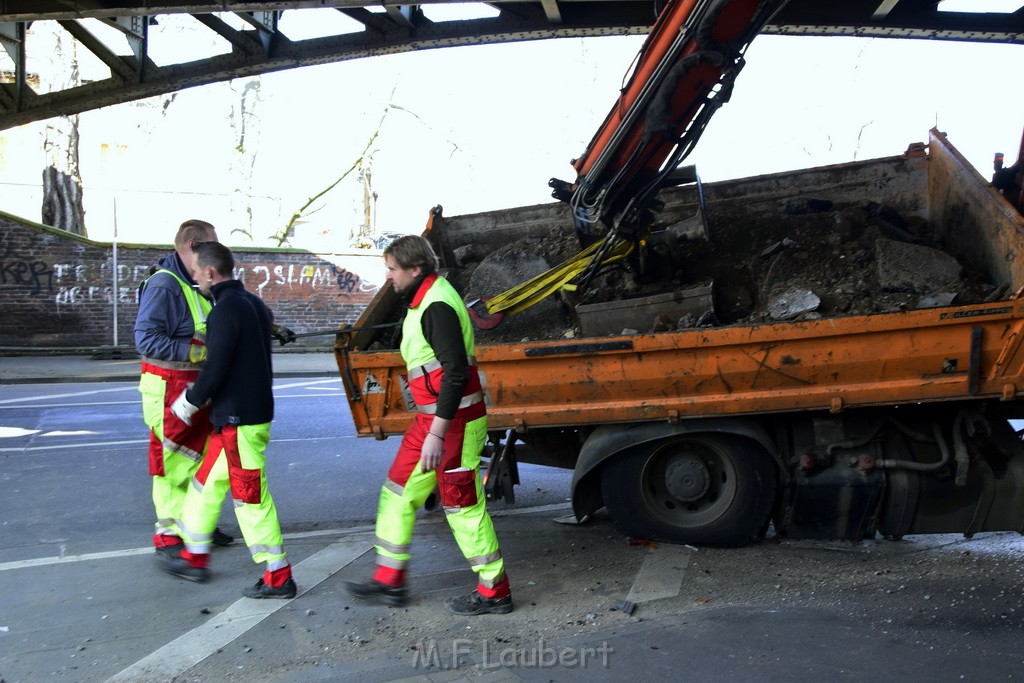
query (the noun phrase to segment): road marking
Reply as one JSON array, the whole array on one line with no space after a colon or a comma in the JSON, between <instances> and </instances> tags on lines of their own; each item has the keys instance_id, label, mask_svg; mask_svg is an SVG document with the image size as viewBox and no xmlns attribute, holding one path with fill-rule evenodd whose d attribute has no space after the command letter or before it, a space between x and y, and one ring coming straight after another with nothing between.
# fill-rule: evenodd
<instances>
[{"instance_id":1,"label":"road marking","mask_svg":"<svg viewBox=\"0 0 1024 683\"><path fill-rule=\"evenodd\" d=\"M0 453L10 452L27 453L37 451L83 449L88 448L148 444L148 439L130 440L101 442L76 442L45 446L5 447L0 447ZM310 442L360 438L353 435L336 435L338 436L314 437L276 438L271 443L276 444L294 442Z\"/></svg>"},{"instance_id":2,"label":"road marking","mask_svg":"<svg viewBox=\"0 0 1024 683\"><path fill-rule=\"evenodd\" d=\"M0 408L16 408L20 407L43 408L55 408L89 406L124 405L141 404L141 397L128 401L89 402L83 403L63 403L27 406L22 404L47 400L96 395L94 394L128 391L138 392L137 381L132 380L130 385L116 388L101 389L66 393L49 393L41 395L0 400ZM274 391L299 387L306 387L312 390L325 391L340 391L340 387L319 387L310 385L333 383L340 383L340 378L334 378L277 385L273 387ZM310 398L309 394L279 395L275 394L275 399L296 398Z\"/></svg>"},{"instance_id":3,"label":"road marking","mask_svg":"<svg viewBox=\"0 0 1024 683\"><path fill-rule=\"evenodd\" d=\"M635 603L640 603L658 599L678 596L685 571L694 551L685 546L663 544L649 549L647 554L635 578L626 600Z\"/></svg>"},{"instance_id":4,"label":"road marking","mask_svg":"<svg viewBox=\"0 0 1024 683\"><path fill-rule=\"evenodd\" d=\"M305 381L299 382L295 382L288 384L277 384L275 383L273 387L275 391L277 390L298 387L307 387L314 385L332 383L340 383L340 377L334 377L336 378Z\"/></svg>"},{"instance_id":5,"label":"road marking","mask_svg":"<svg viewBox=\"0 0 1024 683\"><path fill-rule=\"evenodd\" d=\"M50 394L35 396L0 400L0 405L5 404L45 400L93 395L101 393L108 393L119 392L129 390L137 390L137 386L123 387L108 389L101 389L68 393Z\"/></svg>"},{"instance_id":6,"label":"road marking","mask_svg":"<svg viewBox=\"0 0 1024 683\"><path fill-rule=\"evenodd\" d=\"M242 598L203 625L191 630L108 679L112 682L158 679L168 680L184 673L236 639L288 604L288 600L257 600ZM296 597L300 597L370 550L371 538L369 534L361 534L331 545L293 566L293 572L300 589Z\"/></svg>"},{"instance_id":7,"label":"road marking","mask_svg":"<svg viewBox=\"0 0 1024 683\"><path fill-rule=\"evenodd\" d=\"M66 556L46 557L0 563L0 572L21 569L106 559L115 559L139 555L152 554L155 550L150 546L146 547ZM375 529L373 525L356 526L339 529L325 529L285 534L282 539L287 542L296 540L329 536L344 538L370 533ZM490 512L491 517L502 517L564 510L569 503L560 503L532 507L503 509ZM441 515L417 519L417 525L433 525L447 520Z\"/></svg>"},{"instance_id":8,"label":"road marking","mask_svg":"<svg viewBox=\"0 0 1024 683\"><path fill-rule=\"evenodd\" d=\"M521 508L505 508L498 510L488 510L491 517L513 516L532 513L562 511L571 507L569 502L551 504Z\"/></svg>"},{"instance_id":9,"label":"road marking","mask_svg":"<svg viewBox=\"0 0 1024 683\"><path fill-rule=\"evenodd\" d=\"M84 448L147 444L149 439L138 439L132 440L101 442L68 443L46 446L12 447L6 447L0 448L0 453L11 452L27 453L36 451L81 449Z\"/></svg>"},{"instance_id":10,"label":"road marking","mask_svg":"<svg viewBox=\"0 0 1024 683\"><path fill-rule=\"evenodd\" d=\"M38 434L42 431L38 429L29 429L18 427L14 427L0 426L0 438L14 438L34 435Z\"/></svg>"},{"instance_id":11,"label":"road marking","mask_svg":"<svg viewBox=\"0 0 1024 683\"><path fill-rule=\"evenodd\" d=\"M85 554L81 555L50 557L38 558L4 563L0 564L0 571L12 570L35 567L71 563L101 559L113 559L144 554L152 554L154 551L152 547L147 547Z\"/></svg>"},{"instance_id":12,"label":"road marking","mask_svg":"<svg viewBox=\"0 0 1024 683\"><path fill-rule=\"evenodd\" d=\"M0 410L26 410L31 409L35 410L59 408L86 407L99 407L125 405L132 405L139 406L141 402L139 398L131 401L95 401L74 403L35 404L31 406L9 405L0 405Z\"/></svg>"}]
</instances>

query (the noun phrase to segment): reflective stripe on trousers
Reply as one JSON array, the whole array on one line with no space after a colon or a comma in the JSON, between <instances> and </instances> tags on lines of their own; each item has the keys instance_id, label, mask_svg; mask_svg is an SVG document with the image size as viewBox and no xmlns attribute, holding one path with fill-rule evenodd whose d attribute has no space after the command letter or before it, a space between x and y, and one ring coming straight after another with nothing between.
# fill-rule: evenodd
<instances>
[{"instance_id":1,"label":"reflective stripe on trousers","mask_svg":"<svg viewBox=\"0 0 1024 683\"><path fill-rule=\"evenodd\" d=\"M144 364L139 383L144 421L149 430L148 460L149 472L152 477L152 498L156 514L155 533L161 535L179 536L176 520L181 517L189 483L199 465L209 432L208 419L209 407L198 412L192 425L186 425L170 412L169 406L190 381L196 379L196 371L172 370Z\"/></svg>"},{"instance_id":2,"label":"reflective stripe on trousers","mask_svg":"<svg viewBox=\"0 0 1024 683\"><path fill-rule=\"evenodd\" d=\"M182 537L189 552L208 553L225 495L231 490L236 518L254 563L267 562L267 569L271 571L288 565L275 504L267 486L265 471L265 449L269 440L269 422L261 425L226 426L221 433L213 435L207 454L188 492L184 511L179 523Z\"/></svg>"},{"instance_id":3,"label":"reflective stripe on trousers","mask_svg":"<svg viewBox=\"0 0 1024 683\"><path fill-rule=\"evenodd\" d=\"M480 456L486 436L486 416L460 425L451 424L446 441L462 430L461 449L454 449L451 458L447 447L440 471L440 487L442 499L463 496L462 504L446 506L459 508L446 517L459 548L482 584L489 587L504 578L504 564L492 522L488 514L479 473ZM413 532L416 511L439 484L438 470L422 472L418 465L420 449L431 417L417 415L403 440L387 481L381 489L376 524L377 564L397 569L405 569L410 559L409 548Z\"/></svg>"}]
</instances>

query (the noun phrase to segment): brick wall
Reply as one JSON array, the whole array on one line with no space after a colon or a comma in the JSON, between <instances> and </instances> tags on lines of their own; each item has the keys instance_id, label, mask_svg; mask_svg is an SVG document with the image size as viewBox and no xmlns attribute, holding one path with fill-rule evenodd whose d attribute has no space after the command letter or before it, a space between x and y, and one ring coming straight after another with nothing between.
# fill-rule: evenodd
<instances>
[{"instance_id":1,"label":"brick wall","mask_svg":"<svg viewBox=\"0 0 1024 683\"><path fill-rule=\"evenodd\" d=\"M112 245L83 239L0 212L0 347L94 348L113 345L114 294ZM332 330L342 323L354 323L383 281L384 266L379 251L342 254L317 254L295 249L238 249L233 249L236 262L236 277L244 281L247 289L261 296L274 312L275 319L297 332ZM119 346L133 346L133 327L138 305L137 288L148 275L150 266L174 249L170 246L118 244L117 255L116 309ZM301 347L330 349L333 335L300 340Z\"/></svg>"}]
</instances>

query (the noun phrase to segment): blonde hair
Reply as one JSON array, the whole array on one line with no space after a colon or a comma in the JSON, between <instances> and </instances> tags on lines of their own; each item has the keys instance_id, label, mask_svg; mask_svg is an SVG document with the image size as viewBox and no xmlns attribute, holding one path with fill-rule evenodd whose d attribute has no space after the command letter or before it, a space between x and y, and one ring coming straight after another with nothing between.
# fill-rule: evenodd
<instances>
[{"instance_id":1,"label":"blonde hair","mask_svg":"<svg viewBox=\"0 0 1024 683\"><path fill-rule=\"evenodd\" d=\"M191 219L182 223L179 228L174 240L175 247L180 249L190 241L197 242L209 241L209 237L211 233L215 232L215 227L208 222L196 219Z\"/></svg>"}]
</instances>

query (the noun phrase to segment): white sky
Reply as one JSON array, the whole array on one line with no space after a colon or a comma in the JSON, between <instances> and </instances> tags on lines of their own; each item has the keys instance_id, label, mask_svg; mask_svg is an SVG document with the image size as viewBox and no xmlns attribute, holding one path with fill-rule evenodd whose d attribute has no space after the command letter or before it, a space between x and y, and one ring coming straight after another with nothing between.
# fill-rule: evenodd
<instances>
[{"instance_id":1,"label":"white sky","mask_svg":"<svg viewBox=\"0 0 1024 683\"><path fill-rule=\"evenodd\" d=\"M249 143L259 150L253 177L258 237L277 231L292 212L349 168L373 133L389 100L393 106L374 147L373 186L377 194L377 227L379 231L420 232L430 207L441 203L447 216L551 201L548 178L575 179L570 160L581 153L614 102L642 37L555 40L431 50L292 70L263 76L259 135L250 129ZM759 36L750 49L732 99L716 114L691 158L705 182L902 153L910 142L925 141L930 127L938 126L987 179L991 177L993 152L1004 151L1009 164L1015 161L1022 134L1024 95L1012 77L1024 64L1021 46L876 39ZM223 241L234 244L228 232L238 221L227 200L235 184L227 168L235 140L227 122L244 80L182 91L161 117L129 103L82 116L83 148L127 144L127 172L114 187L89 189L106 177L84 151L82 167L90 238L106 241L112 237L114 200L120 241L156 241L154 229L169 236L184 218L203 217L218 225ZM311 223L299 227L294 246L343 250L348 231L362 220L361 191L353 176L322 199ZM10 211L18 199L2 183L0 207ZM30 184L37 182L40 168L25 170Z\"/></svg>"}]
</instances>

